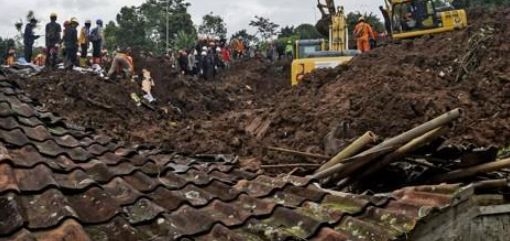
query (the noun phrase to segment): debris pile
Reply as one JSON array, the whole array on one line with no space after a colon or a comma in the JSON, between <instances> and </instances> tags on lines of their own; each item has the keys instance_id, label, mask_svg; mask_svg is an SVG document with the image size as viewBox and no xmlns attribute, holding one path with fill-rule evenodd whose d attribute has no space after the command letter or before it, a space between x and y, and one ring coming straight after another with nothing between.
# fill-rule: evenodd
<instances>
[{"instance_id":1,"label":"debris pile","mask_svg":"<svg viewBox=\"0 0 510 241\"><path fill-rule=\"evenodd\" d=\"M454 183L460 182L467 183L475 183L478 189L495 189L509 191L508 181L510 176L510 159L504 159L498 160L498 148L482 148L451 146L444 145L445 140L440 137L448 131L449 125L460 117L462 113L462 109L455 109L419 126L393 137L378 143L373 133L369 132L359 138L317 169L309 178L323 181L325 185L352 192L388 192L402 187L415 185L438 184L445 182Z\"/></svg>"},{"instance_id":2,"label":"debris pile","mask_svg":"<svg viewBox=\"0 0 510 241\"><path fill-rule=\"evenodd\" d=\"M357 57L346 67L317 71L308 76L299 87L291 89L289 85L289 63L268 64L254 60L238 63L212 81L205 81L180 76L164 65L171 65L162 58L136 56L135 61L138 71L145 67L151 72L155 82L152 93L157 102L149 106L137 107L131 97L132 92L142 96L139 84L126 81L116 82L103 80L94 76L74 73L52 72L17 81L23 90L37 99L50 110L60 114L72 122L92 128L122 140L148 143L184 153L235 153L241 156L242 163L270 165L266 170L271 173L289 172L294 168L277 166L306 162L308 173L321 164L326 158L334 155L363 133L370 131L381 137L394 136L456 108L461 108L465 111L460 121L454 122L441 146L456 145L494 146L499 149L510 145L510 43L510 23L500 19L510 19L510 8L491 11L481 10L471 13L469 29L414 40L397 45L388 45ZM283 148L308 153L316 153L315 157L305 157L273 151L269 147Z\"/></svg>"}]
</instances>

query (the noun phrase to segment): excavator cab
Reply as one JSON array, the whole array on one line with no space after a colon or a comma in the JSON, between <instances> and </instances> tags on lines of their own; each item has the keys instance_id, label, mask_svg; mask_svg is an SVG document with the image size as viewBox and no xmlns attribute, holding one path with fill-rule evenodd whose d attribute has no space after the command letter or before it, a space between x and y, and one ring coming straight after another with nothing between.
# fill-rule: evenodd
<instances>
[{"instance_id":1,"label":"excavator cab","mask_svg":"<svg viewBox=\"0 0 510 241\"><path fill-rule=\"evenodd\" d=\"M447 2L435 0L391 0L391 7L392 35L396 40L416 37L451 31L467 27L467 15L464 9L456 10Z\"/></svg>"},{"instance_id":2,"label":"excavator cab","mask_svg":"<svg viewBox=\"0 0 510 241\"><path fill-rule=\"evenodd\" d=\"M326 43L324 39L309 39L305 40L299 40L295 41L296 46L295 47L296 50L295 53L294 59L300 59L307 58L313 54L320 51L325 51L326 49Z\"/></svg>"}]
</instances>

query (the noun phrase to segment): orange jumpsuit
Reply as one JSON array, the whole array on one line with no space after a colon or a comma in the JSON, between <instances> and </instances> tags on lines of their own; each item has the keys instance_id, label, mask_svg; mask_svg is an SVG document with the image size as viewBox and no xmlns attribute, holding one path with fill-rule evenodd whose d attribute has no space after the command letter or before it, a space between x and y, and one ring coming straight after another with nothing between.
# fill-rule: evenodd
<instances>
[{"instance_id":1,"label":"orange jumpsuit","mask_svg":"<svg viewBox=\"0 0 510 241\"><path fill-rule=\"evenodd\" d=\"M354 32L355 37L356 35L357 41L357 46L358 50L362 52L366 52L370 50L370 44L369 40L374 38L375 37L371 26L363 21L360 21L356 26Z\"/></svg>"}]
</instances>

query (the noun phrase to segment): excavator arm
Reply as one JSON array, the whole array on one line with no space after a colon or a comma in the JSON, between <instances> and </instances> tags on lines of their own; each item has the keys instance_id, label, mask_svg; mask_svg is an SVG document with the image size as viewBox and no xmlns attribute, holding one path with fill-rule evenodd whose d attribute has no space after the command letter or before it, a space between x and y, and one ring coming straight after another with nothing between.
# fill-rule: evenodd
<instances>
[{"instance_id":1,"label":"excavator arm","mask_svg":"<svg viewBox=\"0 0 510 241\"><path fill-rule=\"evenodd\" d=\"M317 30L325 37L329 36L329 28L332 23L332 16L334 16L335 15L337 11L335 5L334 0L326 0L323 4L322 0L316 0L318 1L318 5L317 6L319 10L321 13L321 19L317 22L316 27Z\"/></svg>"}]
</instances>

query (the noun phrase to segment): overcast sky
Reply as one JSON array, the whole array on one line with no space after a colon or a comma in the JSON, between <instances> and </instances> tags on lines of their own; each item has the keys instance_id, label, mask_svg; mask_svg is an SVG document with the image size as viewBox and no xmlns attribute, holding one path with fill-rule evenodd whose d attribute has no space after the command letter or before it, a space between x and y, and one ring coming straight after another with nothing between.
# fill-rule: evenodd
<instances>
[{"instance_id":1,"label":"overcast sky","mask_svg":"<svg viewBox=\"0 0 510 241\"><path fill-rule=\"evenodd\" d=\"M320 16L316 8L317 0L188 0L191 4L190 12L196 25L200 24L202 16L212 11L216 14L221 15L226 21L229 34L244 28L251 30L248 26L249 21L256 15L267 17L281 26L292 25L298 25L302 23L315 23ZM93 19L101 18L105 21L113 20L122 6L131 5L139 5L146 0L21 0L0 0L0 5L2 9L0 16L0 37L13 37L16 33L14 23L25 16L28 10L34 10L38 19L42 19L44 25L47 21L48 17L51 12L56 12L59 16L59 22L62 23L62 19L68 19L73 16L78 18L81 24L86 19ZM382 0L350 0L338 1L335 2L344 6L347 11L356 11L365 12L372 11L378 14L378 6L385 2ZM43 28L36 29L36 34L43 34Z\"/></svg>"}]
</instances>

